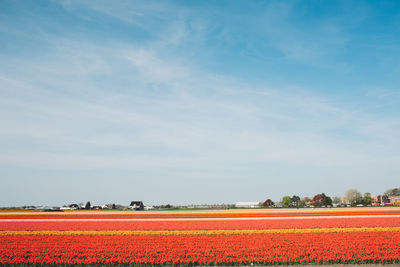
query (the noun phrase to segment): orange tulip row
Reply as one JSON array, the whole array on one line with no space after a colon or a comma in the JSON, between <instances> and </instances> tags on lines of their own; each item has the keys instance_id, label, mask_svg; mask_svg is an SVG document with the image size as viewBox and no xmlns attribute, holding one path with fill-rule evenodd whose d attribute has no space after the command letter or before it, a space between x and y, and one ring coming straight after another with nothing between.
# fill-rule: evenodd
<instances>
[{"instance_id":1,"label":"orange tulip row","mask_svg":"<svg viewBox=\"0 0 400 267\"><path fill-rule=\"evenodd\" d=\"M65 220L57 221L42 221L38 220L26 221L10 221L0 220L0 231L17 231L30 230L34 231L49 230L55 231L60 230L64 231L71 230L75 231L84 230L88 231L99 230L111 231L112 230L133 230L137 231L152 230L156 231L173 230L240 230L245 229L249 230L258 229L292 229L315 228L344 228L367 227L395 227L400 226L400 217L370 217L366 218L352 217L347 218L339 217L329 217L329 218L295 219L282 219L284 218L270 220L265 219L219 220L201 220L179 221L120 221L116 220L84 221L69 221Z\"/></svg>"}]
</instances>

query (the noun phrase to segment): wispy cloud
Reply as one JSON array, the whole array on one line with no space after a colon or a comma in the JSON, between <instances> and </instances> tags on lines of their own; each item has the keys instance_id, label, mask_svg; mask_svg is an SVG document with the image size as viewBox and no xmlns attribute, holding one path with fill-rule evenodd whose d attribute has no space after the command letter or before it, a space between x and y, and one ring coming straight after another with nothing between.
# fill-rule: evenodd
<instances>
[{"instance_id":1,"label":"wispy cloud","mask_svg":"<svg viewBox=\"0 0 400 267\"><path fill-rule=\"evenodd\" d=\"M196 163L201 158L208 158L210 162L259 162L278 161L339 166L358 163L380 161L374 154L374 148L367 143L373 138L381 137L375 144L385 146L396 137L397 122L383 122L377 119L373 124L368 114L361 115L342 107L335 106L322 97L267 88L250 90L232 87L228 76L226 84L221 76L216 87L213 74L191 68L190 64L158 58L155 51L131 49L127 48L124 53L114 53L115 58L131 64L134 79L141 85L153 84L168 91L157 93L159 97L137 94L143 90L133 84L127 91L97 91L98 95L94 98L82 92L96 92L96 87L82 88L80 81L72 82L71 86L84 91L70 96L51 90L56 82L50 76L46 82L48 89L38 88L6 78L1 80L4 88L14 95L2 99L2 106L15 119L2 122L5 126L2 136L16 136L36 139L39 137L25 130L31 128L33 132L41 133L43 142L52 145L59 156L70 146L80 147L79 153L89 154L90 162L100 159L98 166L110 166L117 162L114 154L107 157L107 152L121 147L134 148L128 152L123 149L118 157L128 168L137 165L128 163L144 153L151 153L156 164L160 155L171 153L192 163L183 166L199 168ZM99 70L86 68L85 72L79 71L79 75L90 80ZM92 49L94 56L88 51L80 51L87 58L100 57L100 61L108 62ZM64 162L71 168L75 162L85 162L85 160L71 161L68 155ZM102 157L95 156L98 145L105 147ZM336 128L345 131L347 136L336 136ZM48 160L46 168L61 167ZM29 90L33 91L29 100L24 97ZM66 78L77 74L75 73L63 73ZM365 146L373 151L365 153ZM359 135L363 140L352 140ZM109 158L109 164L104 164L105 158ZM172 166L178 168L180 160ZM114 167L122 167L120 162ZM113 66L106 66L111 71ZM45 68L52 69L54 65ZM54 129L58 129L56 136Z\"/></svg>"}]
</instances>

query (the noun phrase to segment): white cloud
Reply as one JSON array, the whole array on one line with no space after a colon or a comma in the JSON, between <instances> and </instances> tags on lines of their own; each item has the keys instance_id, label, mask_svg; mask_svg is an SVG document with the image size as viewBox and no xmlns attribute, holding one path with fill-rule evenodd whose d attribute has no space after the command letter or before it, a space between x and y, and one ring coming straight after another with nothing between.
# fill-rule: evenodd
<instances>
[{"instance_id":1,"label":"white cloud","mask_svg":"<svg viewBox=\"0 0 400 267\"><path fill-rule=\"evenodd\" d=\"M180 81L187 78L189 74L186 67L181 66L161 59L156 56L151 52L144 49L139 49L130 52L127 56L127 58L134 67L144 76L145 76L147 81L151 83L163 83L172 84Z\"/></svg>"},{"instance_id":2,"label":"white cloud","mask_svg":"<svg viewBox=\"0 0 400 267\"><path fill-rule=\"evenodd\" d=\"M59 168L63 166L70 168L94 167L131 168L138 166L157 166L161 168L194 168L215 169L224 162L231 166L239 162L247 163L278 162L327 166L352 166L368 163L384 164L398 158L392 154L378 156L375 152L385 148L396 136L397 122L386 123L376 121L377 126L368 129L375 129L384 136L373 145L368 144L370 138L376 138L376 132L366 130L372 123L368 115L359 116L351 111L331 105L325 99L307 94L296 94L266 89L268 93L237 88L232 88L229 77L227 84L220 78L217 92L213 79L208 79L209 74L191 69L189 64L182 66L173 61L169 62L155 56L153 52L142 49L131 62L137 69L141 83L156 83L166 87L175 89L160 97L138 96L130 92L102 92L102 97L93 99L76 99L76 95L67 97L52 90L48 91L9 79L2 78L3 88L15 92L14 96L2 99L2 107L12 118L2 120L5 129L1 132L3 137L26 138L33 140L39 138L54 149L54 154L45 154L34 157L26 147L2 159L9 163L35 165L50 168ZM348 131L349 138L331 135L331 131L336 128ZM78 147L78 154L62 156L69 146ZM23 97L28 89L38 94L29 100ZM212 91L212 97L197 95L198 90ZM354 135L362 135L365 141L352 140ZM236 92L238 96L225 95L227 91ZM201 88L192 88L196 83ZM93 92L94 88L84 89ZM97 155L100 148L102 155Z\"/></svg>"}]
</instances>

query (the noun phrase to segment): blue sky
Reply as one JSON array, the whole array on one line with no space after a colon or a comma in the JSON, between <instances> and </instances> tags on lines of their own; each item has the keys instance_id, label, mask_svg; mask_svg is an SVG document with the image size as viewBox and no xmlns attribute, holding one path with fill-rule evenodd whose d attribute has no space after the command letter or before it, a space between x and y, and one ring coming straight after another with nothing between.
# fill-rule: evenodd
<instances>
[{"instance_id":1,"label":"blue sky","mask_svg":"<svg viewBox=\"0 0 400 267\"><path fill-rule=\"evenodd\" d=\"M88 1L0 1L0 178L0 206L17 205L60 205L73 202L114 203L128 204L132 200L142 200L147 204L233 203L237 201L262 201L268 198L279 200L284 195L312 196L322 192L332 196L341 196L349 187L378 194L390 188L399 186L400 156L400 1Z\"/></svg>"}]
</instances>

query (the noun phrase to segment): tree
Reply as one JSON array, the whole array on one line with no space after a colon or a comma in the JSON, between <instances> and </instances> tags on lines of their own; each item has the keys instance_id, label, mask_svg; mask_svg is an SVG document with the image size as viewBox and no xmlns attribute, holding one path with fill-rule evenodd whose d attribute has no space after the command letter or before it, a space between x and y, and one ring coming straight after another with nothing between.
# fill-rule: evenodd
<instances>
[{"instance_id":1,"label":"tree","mask_svg":"<svg viewBox=\"0 0 400 267\"><path fill-rule=\"evenodd\" d=\"M391 196L400 196L400 188L391 188L393 189L389 189L385 191L384 195Z\"/></svg>"},{"instance_id":2,"label":"tree","mask_svg":"<svg viewBox=\"0 0 400 267\"><path fill-rule=\"evenodd\" d=\"M267 207L273 206L274 204L274 203L271 199L267 199L267 200L263 202L262 206Z\"/></svg>"},{"instance_id":3,"label":"tree","mask_svg":"<svg viewBox=\"0 0 400 267\"><path fill-rule=\"evenodd\" d=\"M353 205L361 204L363 200L362 195L357 189L350 189L345 192L345 197L350 204Z\"/></svg>"},{"instance_id":4,"label":"tree","mask_svg":"<svg viewBox=\"0 0 400 267\"><path fill-rule=\"evenodd\" d=\"M88 201L85 206L85 209L90 209L91 208L91 204L90 201Z\"/></svg>"},{"instance_id":5,"label":"tree","mask_svg":"<svg viewBox=\"0 0 400 267\"><path fill-rule=\"evenodd\" d=\"M363 204L368 205L370 205L372 203L371 194L372 193L366 192L365 194L364 192L363 202L362 200Z\"/></svg>"},{"instance_id":6,"label":"tree","mask_svg":"<svg viewBox=\"0 0 400 267\"><path fill-rule=\"evenodd\" d=\"M312 200L312 205L317 207L322 206L322 202L324 197L322 194L318 194L314 196Z\"/></svg>"},{"instance_id":7,"label":"tree","mask_svg":"<svg viewBox=\"0 0 400 267\"><path fill-rule=\"evenodd\" d=\"M300 197L295 195L294 194L291 198L291 206L298 207L300 203Z\"/></svg>"},{"instance_id":8,"label":"tree","mask_svg":"<svg viewBox=\"0 0 400 267\"><path fill-rule=\"evenodd\" d=\"M285 207L289 207L291 204L291 197L289 196L284 196L282 200L282 206Z\"/></svg>"},{"instance_id":9,"label":"tree","mask_svg":"<svg viewBox=\"0 0 400 267\"><path fill-rule=\"evenodd\" d=\"M332 204L332 200L328 195L327 197L324 193L323 196L324 194L323 205L326 206L331 206Z\"/></svg>"},{"instance_id":10,"label":"tree","mask_svg":"<svg viewBox=\"0 0 400 267\"><path fill-rule=\"evenodd\" d=\"M312 205L317 207L324 206L328 206L332 205L332 199L328 196L327 196L323 193L322 193L314 196L312 200Z\"/></svg>"}]
</instances>

